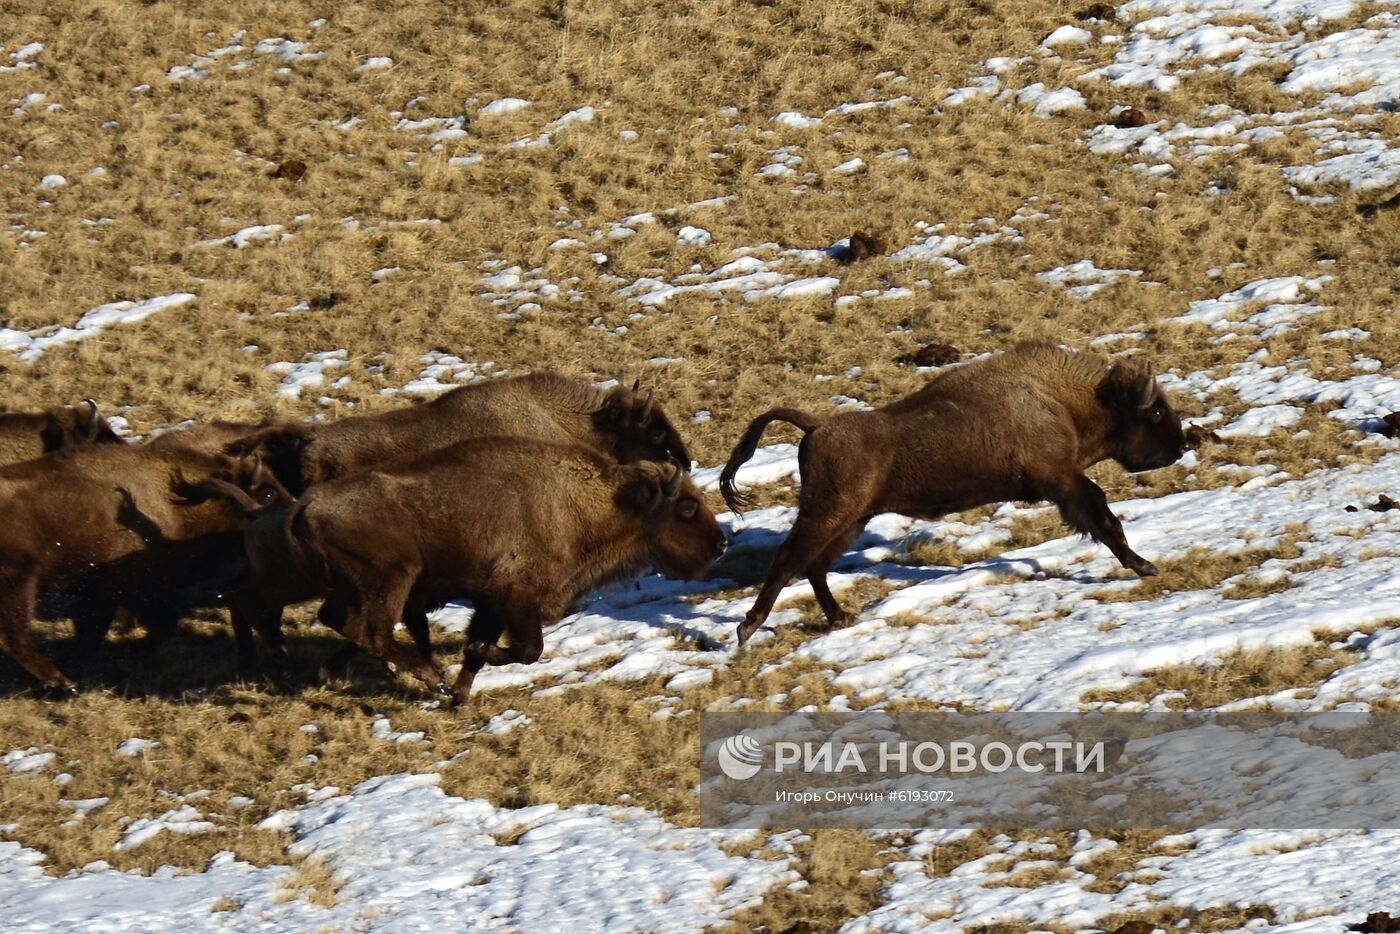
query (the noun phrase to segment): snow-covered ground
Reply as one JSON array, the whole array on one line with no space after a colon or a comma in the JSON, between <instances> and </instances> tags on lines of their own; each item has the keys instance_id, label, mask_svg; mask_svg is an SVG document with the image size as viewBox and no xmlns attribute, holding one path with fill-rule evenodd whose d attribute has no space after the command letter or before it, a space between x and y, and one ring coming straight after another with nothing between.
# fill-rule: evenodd
<instances>
[{"instance_id":1,"label":"snow-covered ground","mask_svg":"<svg viewBox=\"0 0 1400 934\"><path fill-rule=\"evenodd\" d=\"M1033 509L1007 504L985 519L926 522L879 516L837 565L830 584L858 617L850 627L809 637L769 670L819 670L833 693L830 710L914 703L986 710L1166 709L1179 694L1115 704L1085 697L1130 687L1163 666L1211 666L1242 650L1320 645L1347 651L1346 663L1309 684L1230 704L1302 711L1394 704L1400 685L1400 512L1365 508L1400 489L1400 443L1374 433L1384 415L1400 409L1400 363L1355 326L1318 334L1353 351L1349 365L1319 375L1308 360L1271 356L1272 338L1310 329L1330 307L1326 265L1263 276L1180 307L1161 327L1199 330L1206 341L1251 349L1243 362L1161 376L1170 392L1199 402L1224 445L1186 455L1182 491L1113 504L1135 549L1160 566L1167 590L1132 600L1137 583L1098 544L1069 536L993 555ZM203 872L119 873L100 860L58 879L43 872L43 853L0 841L0 925L7 930L423 930L453 925L508 930L694 931L724 920L781 886L802 886L789 860L794 836L760 836L677 827L647 810L606 804L512 809L444 794L431 773L377 777L352 788L303 789L304 804L271 815L263 824L293 834L292 858L327 865L340 891L330 908L303 896L290 866L257 867L220 853ZM879 75L876 98L765 117L775 142L756 178L799 196L910 157L900 146L817 166L803 150L803 133L833 131L853 113L927 106L950 111L982 98L1050 120L1083 111L1091 86L1173 91L1194 74L1283 67L1276 86L1299 101L1293 112L1250 114L1217 104L1175 124L1119 109L1083 133L1082 144L1151 179L1285 135L1310 140L1312 157L1279 169L1305 203L1324 202L1343 189L1383 191L1400 181L1400 145L1376 126L1400 96L1400 9L1350 0L1129 0L1108 17L1064 24L1041 41L1038 58L1082 65L1063 88L1023 79L1029 59L990 58L968 84L927 102L901 93L902 75ZM987 855L934 875L924 858L965 833L924 830L888 839L895 856L880 907L846 925L848 932L966 930L1005 922L1093 930L1108 915L1162 905L1188 913L1226 906L1269 908L1248 930L1341 932L1368 912L1400 906L1395 832L1200 830L1171 835L1107 892L1093 867L1116 843L1081 830L1068 853L1050 842L993 837ZM952 227L920 220L876 260L891 285L857 291L832 262L848 241L789 247L759 239L702 264L731 196L641 211L593 228L561 218L548 252L577 251L632 322L696 297L748 304L817 298L839 307L916 295L943 277L958 277L992 244L1021 244L1028 224L1053 223L1055 206L1030 198L1013 214ZM653 577L603 590L547 633L540 662L484 670L475 689L528 688L541 696L662 678L665 694L637 698L656 718L693 715L687 695L736 665L733 632L753 598L724 580L684 584ZM504 94L470 99L440 113L389 111L396 132L429 150L466 138L469 121L519 121L533 129L498 152L453 157L455 167L552 147L609 106L601 101L563 111ZM573 309L588 298L578 275L551 281L538 258L492 257L470 266L475 296L506 320ZM46 328L0 328L0 350L37 366L48 349L192 305L199 296L183 291L64 311ZM1345 427L1360 463L1292 475L1274 467L1231 465L1230 443L1304 442L1310 406ZM174 66L160 79L177 86L266 60L324 68L315 42L233 34ZM313 392L324 405L350 382L351 351L332 347L266 365L287 401ZM1040 286L1082 300L1106 288L1156 289L1139 271L1088 258L1030 266ZM161 834L200 834L216 828L195 790L128 824L117 850L133 852ZM627 279L608 272L610 248L659 227L664 218L687 267ZM494 361L432 350L415 379L381 391L422 396L510 372ZM229 220L226 231L189 231L192 248L290 249L300 217ZM775 506L723 517L739 549L775 546L796 512ZM5 782L68 782L54 751L27 745L0 754ZM1240 573L1202 589L1171 590L1172 576L1201 555L1262 555ZM739 473L740 486L796 483L796 447L765 446ZM917 566L906 560L913 542L952 540L968 558L957 567ZM35 76L47 53L40 42L0 46L0 72ZM724 698L711 709L794 708L797 692ZM490 718L485 733L538 729L525 705ZM59 106L38 91L13 101L16 120ZM1096 340L1102 351L1132 351L1149 326ZM396 58L364 50L355 73L396 72ZM472 610L452 605L433 616L442 630L463 631ZM1235 482L1200 490L1192 484L1207 458ZM71 180L51 173L32 192L41 201L64 197ZM423 739L378 719L376 741L412 744ZM851 585L874 580L884 594L865 607L852 605ZM1019 871L1051 869L1055 879L1032 887L1005 884ZM64 801L76 822L109 804L98 797ZM624 337L630 325L597 317L586 325ZM132 737L117 752L139 756L159 742ZM22 248L45 234L20 225L7 230ZM798 613L780 605L769 626L792 626ZM705 489L717 489L717 465L695 472ZM805 582L794 582L783 599L811 596ZM729 107L715 114L717 127L740 117ZM410 274L386 265L373 281ZM330 125L352 135L360 117ZM1366 13L1344 31L1328 24Z\"/></svg>"}]
</instances>

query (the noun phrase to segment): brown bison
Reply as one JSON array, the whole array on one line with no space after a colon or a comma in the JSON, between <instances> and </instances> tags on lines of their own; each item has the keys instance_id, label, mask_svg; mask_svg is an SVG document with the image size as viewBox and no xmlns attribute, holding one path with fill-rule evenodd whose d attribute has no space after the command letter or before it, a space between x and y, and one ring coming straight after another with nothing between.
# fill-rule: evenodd
<instances>
[{"instance_id":1,"label":"brown bison","mask_svg":"<svg viewBox=\"0 0 1400 934\"><path fill-rule=\"evenodd\" d=\"M101 416L94 401L87 399L79 406L63 406L40 412L0 414L0 465L11 464L40 457L48 453L70 446L99 443L123 443L123 439L118 436Z\"/></svg>"},{"instance_id":2,"label":"brown bison","mask_svg":"<svg viewBox=\"0 0 1400 934\"><path fill-rule=\"evenodd\" d=\"M310 426L295 421L269 420L257 424L217 421L164 431L141 446L164 454L179 450L206 456L225 455L241 458L254 454L282 486L295 489L300 481L300 451L310 437ZM209 606L210 590L234 578L244 563L241 530L239 535L203 537L198 545L171 545L163 549L168 561L181 566L201 569L180 576L185 582L184 593L165 592L158 601L146 596L138 601L146 607L138 615L147 632L141 646L152 651L174 633L180 617L194 605ZM133 607L112 593L115 588L105 584L101 588L88 583L83 599L70 607L74 613L76 635L70 656L81 659L99 648L115 620L120 630L129 630L138 621Z\"/></svg>"},{"instance_id":3,"label":"brown bison","mask_svg":"<svg viewBox=\"0 0 1400 934\"><path fill-rule=\"evenodd\" d=\"M584 381L549 373L539 373L461 386L428 402L368 416L353 417L315 426L314 435L301 454L301 488L346 476L402 456L415 454L474 438L501 435L590 445L625 463L646 459L665 460L675 457L688 467L691 458L681 437L652 397L620 386L604 391Z\"/></svg>"},{"instance_id":4,"label":"brown bison","mask_svg":"<svg viewBox=\"0 0 1400 934\"><path fill-rule=\"evenodd\" d=\"M1029 343L937 375L920 391L875 410L818 417L793 409L773 409L754 419L723 469L719 486L726 501L737 512L752 502L735 490L735 473L753 454L766 426L775 419L789 422L804 432L799 451L800 490L798 515L791 533L777 552L761 591L736 633L741 646L767 618L782 588L798 573L805 574L826 617L837 626L850 621L826 585L826 572L875 514L891 512L926 520L989 503L1013 500L1054 502L1068 525L1106 545L1123 566L1147 577L1157 569L1131 550L1103 492L1083 471L1091 465L1110 457L1132 472L1173 464L1186 448L1180 423L1149 368L1130 361L1112 364L1046 343Z\"/></svg>"},{"instance_id":5,"label":"brown bison","mask_svg":"<svg viewBox=\"0 0 1400 934\"><path fill-rule=\"evenodd\" d=\"M240 538L252 511L291 498L255 455L238 458L172 447L93 445L63 450L41 458L0 468L0 506L8 520L0 528L0 647L37 679L52 688L73 690L73 683L33 645L28 631L39 593L71 586L85 606L110 618L113 605L130 607L145 620L169 611L162 596L200 573L201 547L212 538Z\"/></svg>"},{"instance_id":6,"label":"brown bison","mask_svg":"<svg viewBox=\"0 0 1400 934\"><path fill-rule=\"evenodd\" d=\"M476 672L486 664L531 663L541 655L543 627L558 621L576 599L602 583L648 566L687 579L696 578L724 551L726 537L681 465L646 461L624 465L590 447L499 436L453 445L314 487L294 505L262 511L248 530L249 586L229 596L237 630L255 627L273 642L284 605L325 595L319 618L358 645L446 693L443 675L424 644L411 649L394 638L394 624L460 597L475 605L460 675L452 692L459 702L467 699ZM504 633L509 646L497 645Z\"/></svg>"}]
</instances>

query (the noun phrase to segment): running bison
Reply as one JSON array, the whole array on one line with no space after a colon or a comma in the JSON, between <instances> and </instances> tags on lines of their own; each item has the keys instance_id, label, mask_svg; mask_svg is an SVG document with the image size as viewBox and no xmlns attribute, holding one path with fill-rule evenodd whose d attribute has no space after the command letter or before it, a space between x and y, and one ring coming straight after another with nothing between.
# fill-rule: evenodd
<instances>
[{"instance_id":1,"label":"running bison","mask_svg":"<svg viewBox=\"0 0 1400 934\"><path fill-rule=\"evenodd\" d=\"M394 638L394 624L462 597L475 606L460 674L451 692L459 703L467 700L475 674L486 664L533 663L542 651L542 628L559 620L575 600L601 584L649 566L688 580L699 577L726 548L725 535L680 464L649 461L623 464L589 447L498 436L456 444L313 488L294 505L261 511L247 533L250 585L229 597L243 645L251 625L272 645L280 639L280 613L285 605L324 595L319 619L365 649L448 694L443 674L420 639L413 649Z\"/></svg>"},{"instance_id":2,"label":"running bison","mask_svg":"<svg viewBox=\"0 0 1400 934\"><path fill-rule=\"evenodd\" d=\"M640 396L637 385L602 390L585 381L545 372L487 381L454 389L428 402L368 416L353 417L315 426L314 434L300 454L301 478L290 487L297 496L310 485L352 475L399 457L421 453L469 439L500 435L589 445L625 463L648 459L665 461L674 458L689 467L691 457L681 437L650 393Z\"/></svg>"},{"instance_id":3,"label":"running bison","mask_svg":"<svg viewBox=\"0 0 1400 934\"><path fill-rule=\"evenodd\" d=\"M0 414L0 466L37 458L65 447L97 443L124 443L99 414L97 404L88 398L79 406L62 406L40 412Z\"/></svg>"},{"instance_id":4,"label":"running bison","mask_svg":"<svg viewBox=\"0 0 1400 934\"><path fill-rule=\"evenodd\" d=\"M32 644L29 628L39 593L70 586L87 611L103 615L102 632L114 606L130 607L145 621L168 611L163 595L198 574L203 545L213 538L240 540L251 512L291 498L255 455L238 458L175 447L164 448L130 445L89 445L0 468L0 509L8 520L0 526L0 647L49 688L72 691L74 683Z\"/></svg>"},{"instance_id":5,"label":"running bison","mask_svg":"<svg viewBox=\"0 0 1400 934\"><path fill-rule=\"evenodd\" d=\"M826 572L875 514L891 512L926 520L989 503L1011 500L1054 502L1066 524L1106 545L1123 566L1144 577L1158 573L1154 566L1131 550L1101 488L1083 473L1087 467L1110 457L1131 472L1160 468L1178 460L1186 446L1180 422L1148 367L1129 360L1108 365L1097 358L1044 343L1024 343L1008 351L941 373L918 392L872 411L840 413L823 418L788 408L771 409L753 421L729 458L719 481L725 501L737 512L753 502L735 490L736 472L753 454L767 424L778 419L796 425L804 434L799 450L800 489L798 518L778 552L755 602L736 632L741 647L766 620L782 588L796 575L805 574L827 619L836 626L851 621L827 588Z\"/></svg>"}]
</instances>

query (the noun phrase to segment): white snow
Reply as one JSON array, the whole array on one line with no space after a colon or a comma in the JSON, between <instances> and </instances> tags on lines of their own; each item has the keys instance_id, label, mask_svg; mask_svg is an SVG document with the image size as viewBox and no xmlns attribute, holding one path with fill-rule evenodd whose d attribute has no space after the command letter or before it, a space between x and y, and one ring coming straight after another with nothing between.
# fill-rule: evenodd
<instances>
[{"instance_id":1,"label":"white snow","mask_svg":"<svg viewBox=\"0 0 1400 934\"><path fill-rule=\"evenodd\" d=\"M708 245L712 238L710 232L702 228L687 225L680 228L677 234L677 241L683 245L695 247L702 247Z\"/></svg>"},{"instance_id":2,"label":"white snow","mask_svg":"<svg viewBox=\"0 0 1400 934\"><path fill-rule=\"evenodd\" d=\"M154 749L159 748L161 744L157 741L139 737L132 737L119 744L115 750L118 755L129 757L134 757Z\"/></svg>"},{"instance_id":3,"label":"white snow","mask_svg":"<svg viewBox=\"0 0 1400 934\"><path fill-rule=\"evenodd\" d=\"M7 328L0 328L0 351L15 351L22 360L36 364L50 348L90 338L115 325L136 323L158 312L184 305L195 300L196 296L190 293L175 293L139 301L118 301L96 307L83 314L72 327L60 326L45 327L26 332Z\"/></svg>"},{"instance_id":4,"label":"white snow","mask_svg":"<svg viewBox=\"0 0 1400 934\"><path fill-rule=\"evenodd\" d=\"M512 97L505 97L496 100L480 108L478 113L483 116L498 116L514 114L519 112L530 106L531 102L520 98Z\"/></svg>"}]
</instances>

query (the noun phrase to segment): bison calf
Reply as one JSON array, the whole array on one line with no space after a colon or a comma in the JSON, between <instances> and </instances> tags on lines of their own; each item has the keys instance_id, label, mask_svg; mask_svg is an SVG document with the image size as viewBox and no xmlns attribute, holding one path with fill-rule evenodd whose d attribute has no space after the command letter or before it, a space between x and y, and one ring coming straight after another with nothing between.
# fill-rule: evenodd
<instances>
[{"instance_id":1,"label":"bison calf","mask_svg":"<svg viewBox=\"0 0 1400 934\"><path fill-rule=\"evenodd\" d=\"M230 597L237 629L256 628L267 636L286 604L325 595L319 618L357 644L445 692L444 677L422 645L412 649L394 639L396 622L461 597L475 606L460 675L452 692L460 703L468 697L475 674L486 664L531 663L541 655L543 627L559 620L575 600L598 585L649 565L687 580L699 577L727 545L724 533L680 465L647 461L622 465L591 447L498 437L462 443L394 462L355 476L315 486L295 505L263 511L247 534L250 585Z\"/></svg>"},{"instance_id":2,"label":"bison calf","mask_svg":"<svg viewBox=\"0 0 1400 934\"><path fill-rule=\"evenodd\" d=\"M720 485L725 500L736 512L752 502L735 490L735 473L753 454L766 426L774 420L788 421L804 432L799 451L800 490L798 515L737 635L741 647L767 618L782 588L796 575L805 574L826 617L837 626L850 621L827 588L826 572L873 516L889 511L924 520L990 503L1012 500L1054 502L1068 525L1106 545L1125 567L1147 577L1157 569L1131 550L1102 490L1082 471L1110 457L1132 472L1173 464L1185 450L1181 424L1148 368L1129 361L1107 365L1099 359L1043 343L1030 343L940 374L916 393L872 411L839 413L822 419L794 409L773 409L753 420L722 471Z\"/></svg>"}]
</instances>

